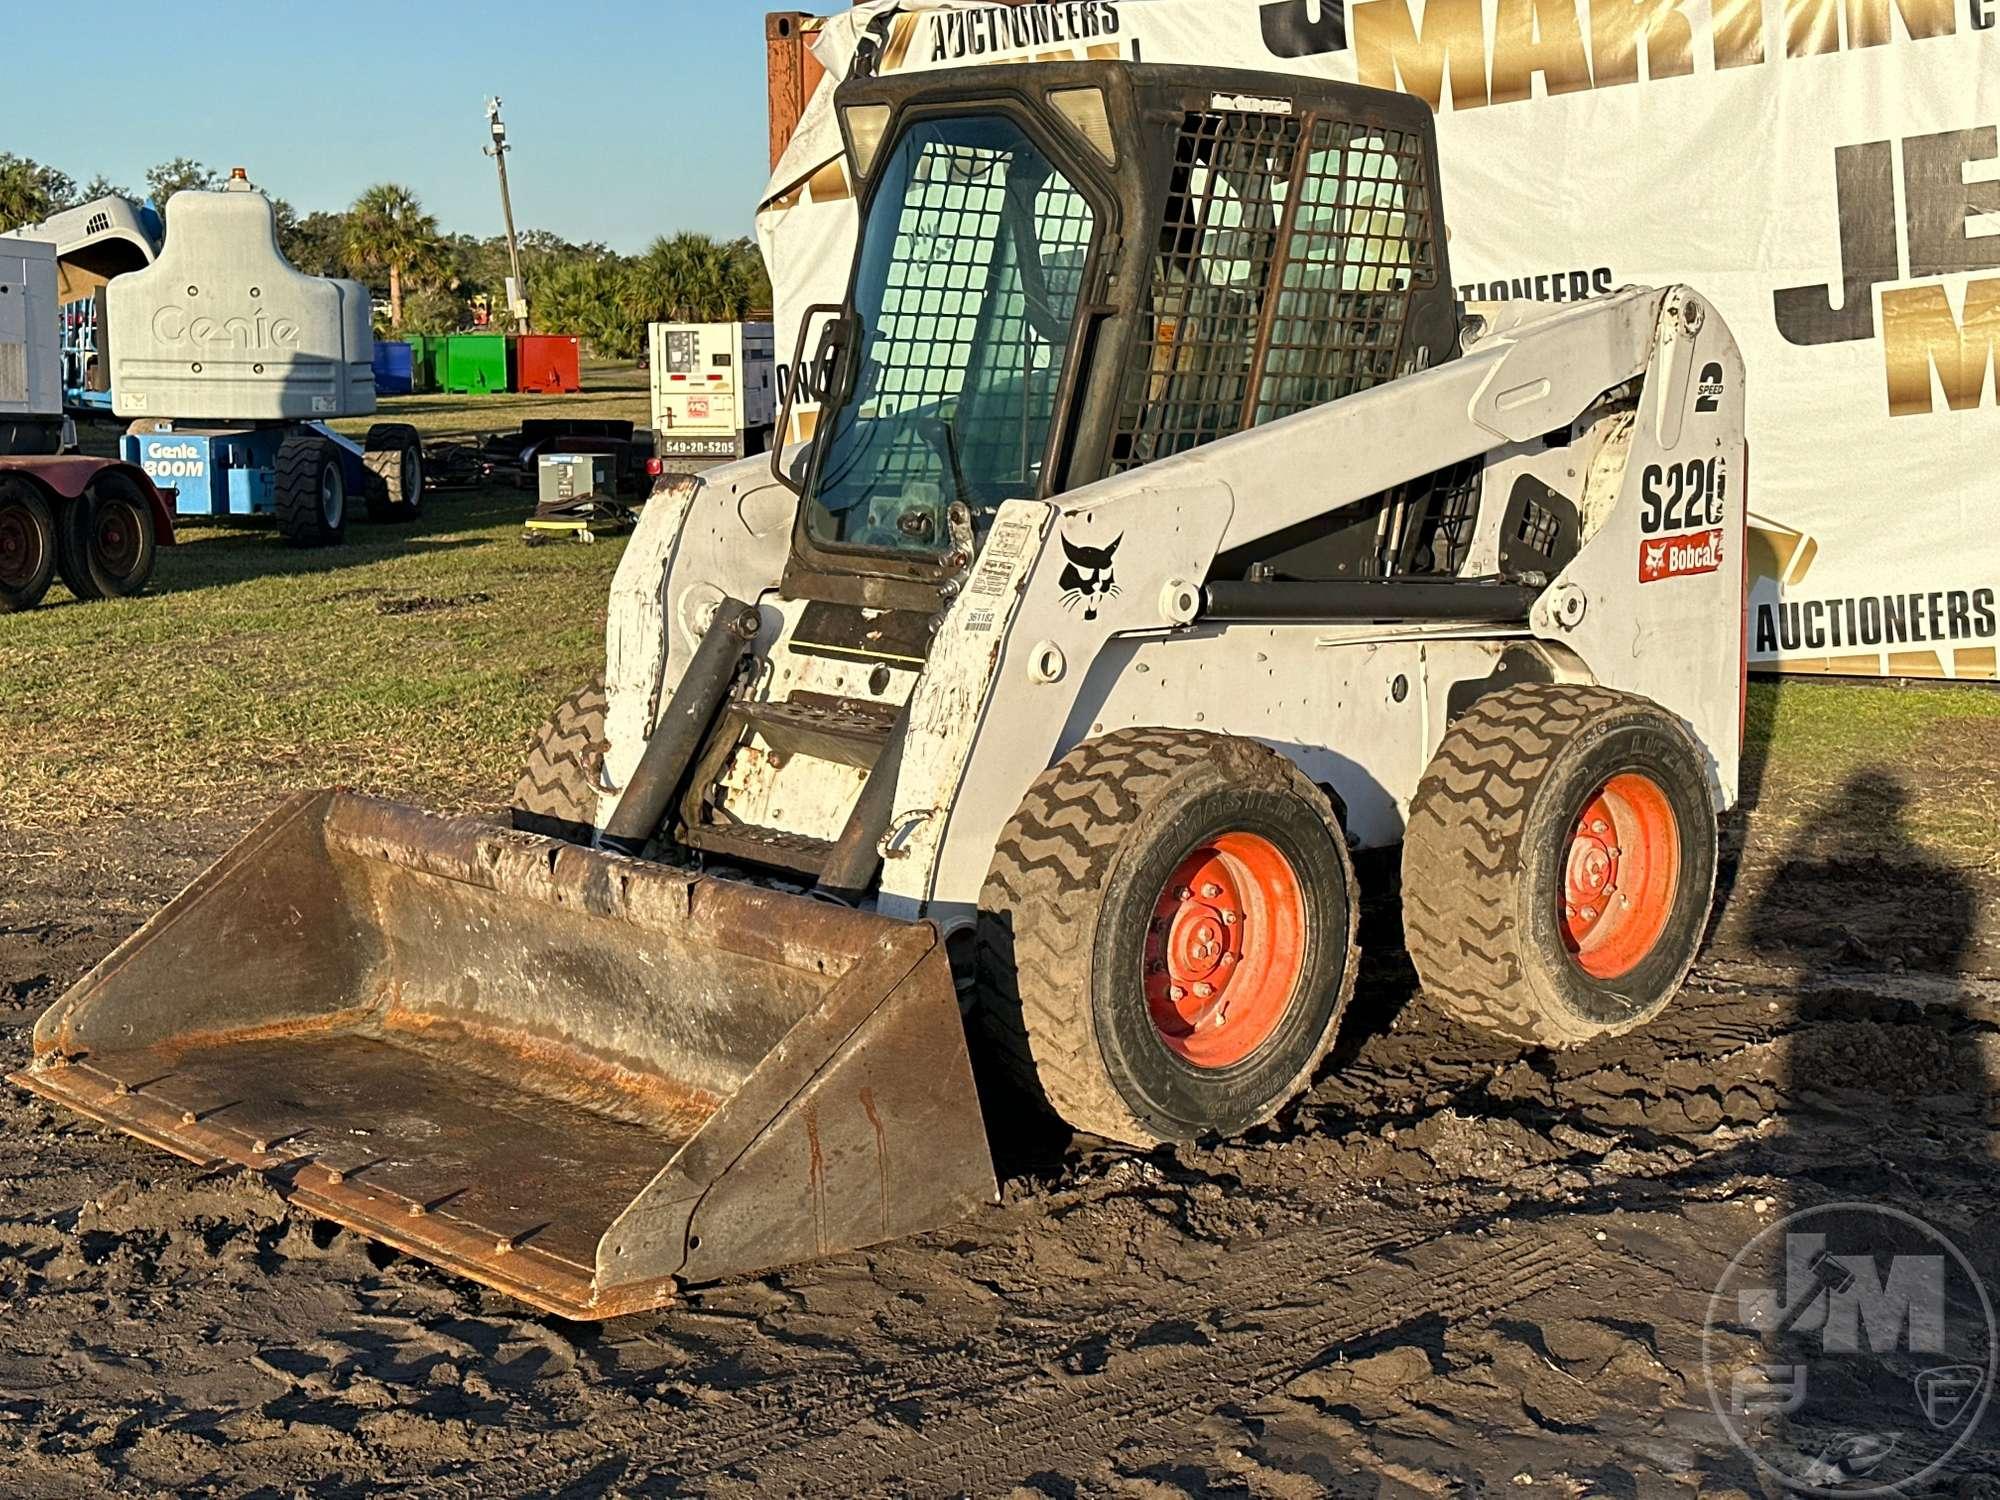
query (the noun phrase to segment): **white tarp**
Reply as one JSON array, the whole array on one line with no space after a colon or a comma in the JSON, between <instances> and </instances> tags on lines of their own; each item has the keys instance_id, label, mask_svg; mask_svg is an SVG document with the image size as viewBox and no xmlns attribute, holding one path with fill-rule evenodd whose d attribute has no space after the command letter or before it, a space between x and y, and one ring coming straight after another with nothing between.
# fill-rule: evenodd
<instances>
[{"instance_id":1,"label":"white tarp","mask_svg":"<svg viewBox=\"0 0 2000 1500\"><path fill-rule=\"evenodd\" d=\"M777 291L779 353L789 359L803 308L844 297L857 221L829 94L857 63L885 72L1097 55L1311 74L1417 93L1436 108L1453 277L1466 296L1570 299L1624 284L1693 283L1722 308L1750 367L1753 659L1792 670L1995 679L2000 632L2000 406L2000 0L1492 0L1073 0L1017 6L875 0L827 20L816 52L830 74L772 181L759 225Z\"/></svg>"}]
</instances>

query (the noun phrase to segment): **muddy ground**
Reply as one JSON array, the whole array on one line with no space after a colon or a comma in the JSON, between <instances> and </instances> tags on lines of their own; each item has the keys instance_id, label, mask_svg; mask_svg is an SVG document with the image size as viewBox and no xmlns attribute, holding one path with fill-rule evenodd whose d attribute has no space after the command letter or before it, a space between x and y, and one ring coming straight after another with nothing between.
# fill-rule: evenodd
<instances>
[{"instance_id":1,"label":"muddy ground","mask_svg":"<svg viewBox=\"0 0 2000 1500\"><path fill-rule=\"evenodd\" d=\"M1938 857L1898 834L1928 771L1921 764L1797 796L1767 780L1756 812L1730 825L1733 877L1711 945L1684 1000L1645 1033L1564 1056L1519 1056L1438 1021L1419 1004L1381 900L1367 920L1368 970L1335 1065L1277 1127L1230 1146L1143 1155L1038 1135L1006 1144L1004 1205L929 1238L694 1294L684 1308L596 1327L566 1324L287 1211L271 1192L238 1176L208 1176L4 1087L0 1097L0 1489L9 1495L714 1494L759 1493L1721 1496L1764 1492L1708 1407L1700 1339L1710 1294L1730 1259L1760 1229L1796 1206L1859 1197L1910 1209L1952 1236L2000 1291L1990 1076L2000 1065L2000 872ZM133 821L66 836L0 836L0 1064L18 1066L38 1012L228 844L240 827ZM2000 1495L2000 1447L1992 1420L1922 1494Z\"/></svg>"}]
</instances>

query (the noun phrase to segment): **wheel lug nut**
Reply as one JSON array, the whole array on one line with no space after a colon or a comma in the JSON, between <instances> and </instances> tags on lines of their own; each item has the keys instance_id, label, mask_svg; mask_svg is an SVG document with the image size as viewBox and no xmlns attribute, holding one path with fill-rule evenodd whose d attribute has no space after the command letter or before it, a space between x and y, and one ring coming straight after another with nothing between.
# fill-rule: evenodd
<instances>
[{"instance_id":1,"label":"wheel lug nut","mask_svg":"<svg viewBox=\"0 0 2000 1500\"><path fill-rule=\"evenodd\" d=\"M1230 911L1226 911L1221 914L1221 920L1225 926L1232 926L1239 920L1237 913Z\"/></svg>"},{"instance_id":2,"label":"wheel lug nut","mask_svg":"<svg viewBox=\"0 0 2000 1500\"><path fill-rule=\"evenodd\" d=\"M1591 824L1591 832L1601 835L1607 831L1608 826L1602 819L1594 820Z\"/></svg>"},{"instance_id":3,"label":"wheel lug nut","mask_svg":"<svg viewBox=\"0 0 2000 1500\"><path fill-rule=\"evenodd\" d=\"M1594 908L1590 907L1585 907L1581 914L1584 920L1588 921L1595 920L1598 914Z\"/></svg>"},{"instance_id":4,"label":"wheel lug nut","mask_svg":"<svg viewBox=\"0 0 2000 1500\"><path fill-rule=\"evenodd\" d=\"M1205 899L1214 899L1222 895L1222 889L1218 884L1211 882L1204 885L1202 889L1202 894Z\"/></svg>"},{"instance_id":5,"label":"wheel lug nut","mask_svg":"<svg viewBox=\"0 0 2000 1500\"><path fill-rule=\"evenodd\" d=\"M1191 897L1192 893L1188 887L1183 886L1177 888L1175 892L1175 899L1183 902L1188 901Z\"/></svg>"},{"instance_id":6,"label":"wheel lug nut","mask_svg":"<svg viewBox=\"0 0 2000 1500\"><path fill-rule=\"evenodd\" d=\"M1214 994L1214 989L1212 985L1205 983L1198 983L1194 988L1196 997L1202 999L1212 998Z\"/></svg>"},{"instance_id":7,"label":"wheel lug nut","mask_svg":"<svg viewBox=\"0 0 2000 1500\"><path fill-rule=\"evenodd\" d=\"M1170 998L1176 1001L1180 1001L1186 997L1186 992L1183 986L1177 985L1170 986Z\"/></svg>"}]
</instances>

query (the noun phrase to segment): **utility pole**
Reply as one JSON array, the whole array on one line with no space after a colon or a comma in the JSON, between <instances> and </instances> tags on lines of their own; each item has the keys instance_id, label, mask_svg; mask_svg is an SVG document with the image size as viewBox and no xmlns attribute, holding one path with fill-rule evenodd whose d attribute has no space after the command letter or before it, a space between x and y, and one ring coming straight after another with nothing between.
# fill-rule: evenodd
<instances>
[{"instance_id":1,"label":"utility pole","mask_svg":"<svg viewBox=\"0 0 2000 1500\"><path fill-rule=\"evenodd\" d=\"M526 289L522 278L517 238L512 211L505 156L511 148L507 141L505 124L501 117L501 99L497 96L487 99L485 107L493 143L483 150L496 161L511 271L508 283L507 298L509 315L519 322L519 332L529 331L526 303Z\"/></svg>"}]
</instances>

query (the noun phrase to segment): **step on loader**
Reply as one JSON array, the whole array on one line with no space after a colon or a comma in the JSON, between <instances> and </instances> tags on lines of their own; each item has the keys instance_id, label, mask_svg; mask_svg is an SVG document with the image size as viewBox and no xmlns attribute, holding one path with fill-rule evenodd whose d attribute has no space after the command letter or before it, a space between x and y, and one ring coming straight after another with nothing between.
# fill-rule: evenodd
<instances>
[{"instance_id":1,"label":"step on loader","mask_svg":"<svg viewBox=\"0 0 2000 1500\"><path fill-rule=\"evenodd\" d=\"M195 1160L255 1167L303 1207L573 1318L661 1304L679 1287L941 1226L994 1197L994 1173L967 1040L1070 1126L1140 1147L1243 1131L1275 1117L1322 1065L1356 980L1354 850L1401 847L1408 948L1434 1010L1528 1046L1569 1047L1643 1024L1671 1001L1693 960L1714 891L1718 813L1736 798L1743 672L1744 369L1724 321L1688 288L1630 288L1578 304L1459 304L1454 296L1430 115L1411 98L1275 76L1100 61L851 80L838 96L864 226L847 303L814 311L801 334L793 399L819 406L812 442L659 487L615 579L604 677L567 700L531 752L510 830L327 792L291 802L60 1001L38 1025L26 1086Z\"/></svg>"}]
</instances>

